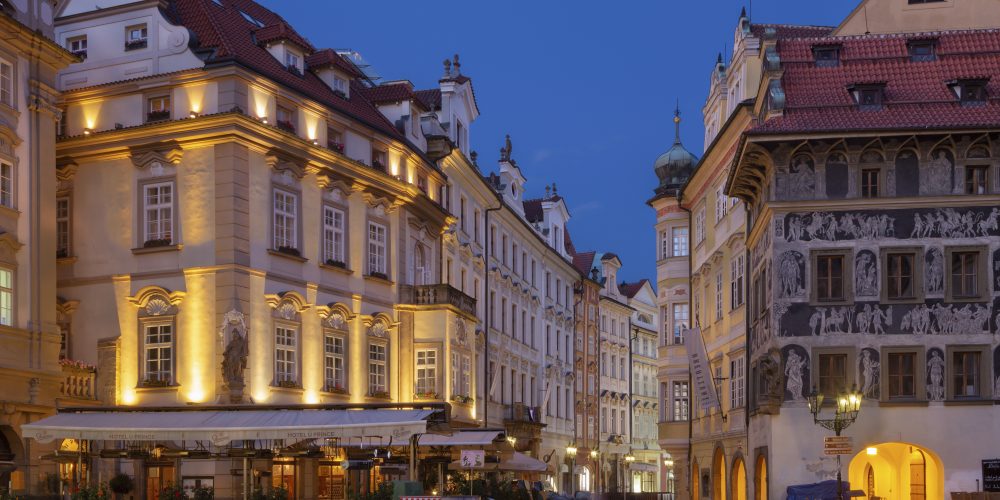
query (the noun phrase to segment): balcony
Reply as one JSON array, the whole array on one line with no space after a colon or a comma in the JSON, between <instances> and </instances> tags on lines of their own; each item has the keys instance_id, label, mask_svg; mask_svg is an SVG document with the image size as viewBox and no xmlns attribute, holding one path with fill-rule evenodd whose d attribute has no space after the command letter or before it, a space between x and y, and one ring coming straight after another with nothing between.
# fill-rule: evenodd
<instances>
[{"instance_id":1,"label":"balcony","mask_svg":"<svg viewBox=\"0 0 1000 500\"><path fill-rule=\"evenodd\" d=\"M529 406L522 403L514 403L516 404L506 405L505 410L505 422L517 422L533 424L541 424L541 412L540 407L534 406Z\"/></svg>"},{"instance_id":2,"label":"balcony","mask_svg":"<svg viewBox=\"0 0 1000 500\"><path fill-rule=\"evenodd\" d=\"M61 364L63 379L60 385L60 395L64 397L85 400L97 400L96 391L96 368L85 365L81 363L63 361Z\"/></svg>"},{"instance_id":3,"label":"balcony","mask_svg":"<svg viewBox=\"0 0 1000 500\"><path fill-rule=\"evenodd\" d=\"M474 317L476 313L476 300L448 284L437 284L435 285L400 285L399 290L399 299L401 303L422 306L451 306L468 315Z\"/></svg>"}]
</instances>

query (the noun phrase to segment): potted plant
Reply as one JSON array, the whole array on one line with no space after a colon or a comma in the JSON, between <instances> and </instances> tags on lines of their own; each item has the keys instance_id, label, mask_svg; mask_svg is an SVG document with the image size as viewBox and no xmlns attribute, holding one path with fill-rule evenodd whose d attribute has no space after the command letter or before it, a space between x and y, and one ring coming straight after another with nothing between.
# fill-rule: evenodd
<instances>
[{"instance_id":1,"label":"potted plant","mask_svg":"<svg viewBox=\"0 0 1000 500\"><path fill-rule=\"evenodd\" d=\"M277 386L283 388L298 388L300 387L297 381L293 380L281 380L277 382Z\"/></svg>"},{"instance_id":2,"label":"potted plant","mask_svg":"<svg viewBox=\"0 0 1000 500\"><path fill-rule=\"evenodd\" d=\"M379 272L373 272L369 273L370 278L371 277L388 281L388 277L385 273Z\"/></svg>"},{"instance_id":3,"label":"potted plant","mask_svg":"<svg viewBox=\"0 0 1000 500\"><path fill-rule=\"evenodd\" d=\"M147 117L147 121L154 121L165 120L170 118L170 110L159 110L157 111L152 111L148 112Z\"/></svg>"},{"instance_id":4,"label":"potted plant","mask_svg":"<svg viewBox=\"0 0 1000 500\"><path fill-rule=\"evenodd\" d=\"M133 491L134 487L134 483L132 479L129 475L122 473L118 473L109 480L108 485L112 493L114 493L116 498L120 498L125 495Z\"/></svg>"},{"instance_id":5,"label":"potted plant","mask_svg":"<svg viewBox=\"0 0 1000 500\"><path fill-rule=\"evenodd\" d=\"M328 266L335 267L343 269L346 269L346 263L342 261L330 259L328 259L324 262Z\"/></svg>"},{"instance_id":6,"label":"potted plant","mask_svg":"<svg viewBox=\"0 0 1000 500\"><path fill-rule=\"evenodd\" d=\"M439 397L437 393L435 392L421 392L415 394L415 398L420 399L438 399Z\"/></svg>"},{"instance_id":7,"label":"potted plant","mask_svg":"<svg viewBox=\"0 0 1000 500\"><path fill-rule=\"evenodd\" d=\"M333 385L328 385L326 389L327 392L338 394L348 394L347 389L342 386L338 384Z\"/></svg>"},{"instance_id":8,"label":"potted plant","mask_svg":"<svg viewBox=\"0 0 1000 500\"><path fill-rule=\"evenodd\" d=\"M300 252L297 248L289 246L279 246L277 249L278 252L281 253L298 257L302 256Z\"/></svg>"},{"instance_id":9,"label":"potted plant","mask_svg":"<svg viewBox=\"0 0 1000 500\"><path fill-rule=\"evenodd\" d=\"M159 239L154 239L145 241L142 248L146 248L165 247L171 245L171 240L168 238L163 238Z\"/></svg>"},{"instance_id":10,"label":"potted plant","mask_svg":"<svg viewBox=\"0 0 1000 500\"><path fill-rule=\"evenodd\" d=\"M388 391L382 390L377 390L375 391L371 391L369 395L373 398L385 399L389 399L390 397Z\"/></svg>"},{"instance_id":11,"label":"potted plant","mask_svg":"<svg viewBox=\"0 0 1000 500\"><path fill-rule=\"evenodd\" d=\"M170 385L170 380L166 378L160 378L156 376L148 376L143 382L143 387L166 387Z\"/></svg>"},{"instance_id":12,"label":"potted plant","mask_svg":"<svg viewBox=\"0 0 1000 500\"><path fill-rule=\"evenodd\" d=\"M343 154L344 150L344 144L339 142L331 141L327 143L329 148L330 149L339 153Z\"/></svg>"}]
</instances>

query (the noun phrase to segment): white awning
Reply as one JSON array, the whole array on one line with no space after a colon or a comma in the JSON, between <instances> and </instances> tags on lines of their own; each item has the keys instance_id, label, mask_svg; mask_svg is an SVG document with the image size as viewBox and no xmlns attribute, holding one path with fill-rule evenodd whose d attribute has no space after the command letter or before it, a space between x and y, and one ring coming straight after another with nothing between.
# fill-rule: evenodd
<instances>
[{"instance_id":1,"label":"white awning","mask_svg":"<svg viewBox=\"0 0 1000 500\"><path fill-rule=\"evenodd\" d=\"M470 431L455 431L451 435L433 434L424 434L418 437L418 445L423 446L488 446L493 444L495 440L503 436L504 431L498 430L485 431L483 430L474 430Z\"/></svg>"},{"instance_id":2,"label":"white awning","mask_svg":"<svg viewBox=\"0 0 1000 500\"><path fill-rule=\"evenodd\" d=\"M646 472L658 472L657 466L648 463L638 462L634 462L629 465L629 470L633 471Z\"/></svg>"},{"instance_id":3,"label":"white awning","mask_svg":"<svg viewBox=\"0 0 1000 500\"><path fill-rule=\"evenodd\" d=\"M406 442L412 435L426 432L427 420L433 410L403 410L381 409L346 410L306 409L228 411L224 410L108 411L61 413L21 427L24 436L43 443L66 438L94 440L159 441L209 441L218 446L224 446L235 440L280 439L292 441L327 438L356 439L374 436L390 437L397 443Z\"/></svg>"}]
</instances>

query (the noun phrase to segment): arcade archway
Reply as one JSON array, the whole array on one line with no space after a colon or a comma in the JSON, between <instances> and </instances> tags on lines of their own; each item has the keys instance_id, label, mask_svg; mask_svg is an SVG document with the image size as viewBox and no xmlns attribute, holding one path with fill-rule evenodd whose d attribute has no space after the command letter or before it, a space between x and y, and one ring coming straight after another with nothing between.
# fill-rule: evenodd
<instances>
[{"instance_id":1,"label":"arcade archway","mask_svg":"<svg viewBox=\"0 0 1000 500\"><path fill-rule=\"evenodd\" d=\"M755 468L755 496L754 500L768 500L768 482L767 461L764 455L759 455L756 462Z\"/></svg>"},{"instance_id":2,"label":"arcade archway","mask_svg":"<svg viewBox=\"0 0 1000 500\"><path fill-rule=\"evenodd\" d=\"M943 464L938 456L930 450L913 444L894 442L868 446L851 460L848 469L848 478L852 488L864 491L869 498L873 496L888 500L923 500L935 498L944 498Z\"/></svg>"},{"instance_id":3,"label":"arcade archway","mask_svg":"<svg viewBox=\"0 0 1000 500\"><path fill-rule=\"evenodd\" d=\"M742 458L738 457L733 462L730 482L731 500L747 500L746 481L746 470Z\"/></svg>"},{"instance_id":4,"label":"arcade archway","mask_svg":"<svg viewBox=\"0 0 1000 500\"><path fill-rule=\"evenodd\" d=\"M725 455L721 447L715 450L712 465L712 483L711 488L713 500L726 500L726 478Z\"/></svg>"}]
</instances>

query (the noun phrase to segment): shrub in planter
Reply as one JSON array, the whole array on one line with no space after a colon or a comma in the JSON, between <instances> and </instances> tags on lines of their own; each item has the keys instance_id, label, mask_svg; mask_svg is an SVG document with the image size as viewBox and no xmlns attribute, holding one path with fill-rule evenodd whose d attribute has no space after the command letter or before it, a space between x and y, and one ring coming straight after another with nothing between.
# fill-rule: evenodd
<instances>
[{"instance_id":1,"label":"shrub in planter","mask_svg":"<svg viewBox=\"0 0 1000 500\"><path fill-rule=\"evenodd\" d=\"M143 247L146 248L163 247L171 245L171 239L155 239L144 242Z\"/></svg>"},{"instance_id":2,"label":"shrub in planter","mask_svg":"<svg viewBox=\"0 0 1000 500\"><path fill-rule=\"evenodd\" d=\"M128 475L120 472L111 478L108 483L109 489L114 493L118 495L123 495L132 492L134 488L134 483L132 478Z\"/></svg>"}]
</instances>

